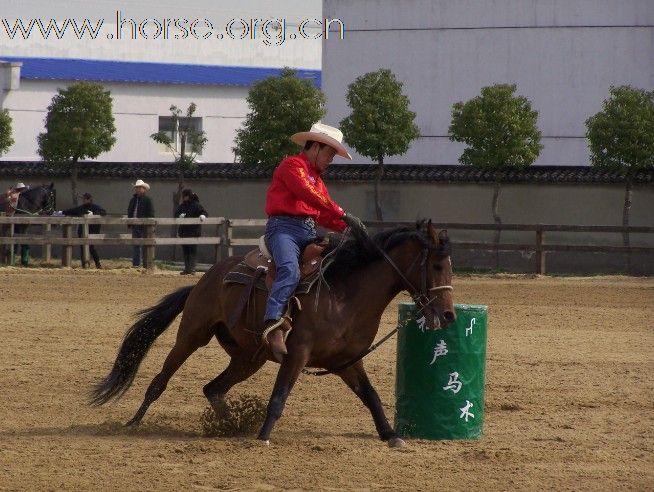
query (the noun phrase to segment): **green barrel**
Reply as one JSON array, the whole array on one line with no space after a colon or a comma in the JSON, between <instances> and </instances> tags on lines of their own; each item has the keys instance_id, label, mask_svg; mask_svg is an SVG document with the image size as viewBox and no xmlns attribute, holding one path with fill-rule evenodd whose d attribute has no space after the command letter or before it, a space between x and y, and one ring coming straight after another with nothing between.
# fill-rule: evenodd
<instances>
[{"instance_id":1,"label":"green barrel","mask_svg":"<svg viewBox=\"0 0 654 492\"><path fill-rule=\"evenodd\" d=\"M395 430L402 436L430 439L467 439L480 438L482 434L484 407L484 392L487 328L487 306L455 304L457 321L444 330L430 330L424 326L424 320L413 302L402 302L399 307L399 330L397 342L397 352Z\"/></svg>"}]
</instances>

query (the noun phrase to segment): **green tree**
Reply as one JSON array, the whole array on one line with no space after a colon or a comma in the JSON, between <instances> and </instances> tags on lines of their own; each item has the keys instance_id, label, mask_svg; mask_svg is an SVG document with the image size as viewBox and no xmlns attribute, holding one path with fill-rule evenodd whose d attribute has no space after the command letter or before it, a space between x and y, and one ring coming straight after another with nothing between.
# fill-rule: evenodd
<instances>
[{"instance_id":1,"label":"green tree","mask_svg":"<svg viewBox=\"0 0 654 492\"><path fill-rule=\"evenodd\" d=\"M501 225L501 219L498 208L501 190L501 182L506 171L510 169L524 169L530 166L538 157L543 147L540 143L541 135L537 125L538 112L532 109L530 100L522 96L515 96L516 84L498 84L481 88L481 94L464 103L459 101L453 105L451 124L449 128L449 137L451 141L466 143L467 147L458 160L461 164L474 166L480 168L494 170L495 183L492 204L492 213L495 224ZM500 229L495 232L495 245L500 242ZM499 267L499 253L496 248L496 266Z\"/></svg>"},{"instance_id":2,"label":"green tree","mask_svg":"<svg viewBox=\"0 0 654 492\"><path fill-rule=\"evenodd\" d=\"M6 153L13 144L14 140L12 137L12 120L7 109L0 111L0 155Z\"/></svg>"},{"instance_id":3,"label":"green tree","mask_svg":"<svg viewBox=\"0 0 654 492\"><path fill-rule=\"evenodd\" d=\"M379 190L384 171L384 157L406 153L412 141L419 137L420 131L414 122L416 114L409 110L409 98L401 92L403 85L389 69L382 69L362 75L349 85L346 97L348 104L352 110L351 114L339 123L346 143L351 146L360 154L377 162L377 171L374 186L375 207L377 220L383 220Z\"/></svg>"},{"instance_id":4,"label":"green tree","mask_svg":"<svg viewBox=\"0 0 654 492\"><path fill-rule=\"evenodd\" d=\"M102 153L110 150L116 141L114 134L116 130L112 110L112 98L109 91L105 91L103 85L87 82L77 82L65 89L59 89L49 105L45 123L46 131L38 136L38 151L43 160L53 167L64 169L70 172L73 204L78 205L77 189L77 183L80 160L93 159Z\"/></svg>"},{"instance_id":5,"label":"green tree","mask_svg":"<svg viewBox=\"0 0 654 492\"><path fill-rule=\"evenodd\" d=\"M610 86L610 99L604 100L602 110L586 120L587 136L589 143L591 165L601 168L622 171L625 176L625 188L622 225L629 226L634 173L654 166L654 91L650 92L628 86ZM629 247L630 241L628 232L623 232L623 244ZM628 270L632 259L628 255Z\"/></svg>"},{"instance_id":6,"label":"green tree","mask_svg":"<svg viewBox=\"0 0 654 492\"><path fill-rule=\"evenodd\" d=\"M320 120L325 114L324 106L325 100L324 94L309 80L298 78L295 71L285 67L279 76L269 77L254 84L248 93L247 102L250 110L241 128L237 130L234 151L237 161L247 166L259 166L274 167L287 155L297 153L297 145L290 141L289 137L295 133L308 130L312 124Z\"/></svg>"},{"instance_id":7,"label":"green tree","mask_svg":"<svg viewBox=\"0 0 654 492\"><path fill-rule=\"evenodd\" d=\"M182 116L182 110L172 104L170 108L171 116L171 131L160 131L149 136L155 141L165 146L169 152L173 155L176 167L178 179L178 187L177 192L173 198L174 203L177 204L181 197L181 193L184 188L184 180L185 174L193 168L198 154L202 152L207 142L206 133L195 125L194 115L197 109L196 103L191 102L186 112L185 116Z\"/></svg>"}]
</instances>

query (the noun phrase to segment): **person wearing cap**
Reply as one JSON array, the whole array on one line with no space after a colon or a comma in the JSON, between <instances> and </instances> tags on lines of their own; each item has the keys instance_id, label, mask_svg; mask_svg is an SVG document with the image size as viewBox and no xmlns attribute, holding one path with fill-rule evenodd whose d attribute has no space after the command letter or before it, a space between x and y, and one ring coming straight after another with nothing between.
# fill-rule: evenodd
<instances>
[{"instance_id":1,"label":"person wearing cap","mask_svg":"<svg viewBox=\"0 0 654 492\"><path fill-rule=\"evenodd\" d=\"M175 212L175 216L181 218L199 218L203 222L209 214L200 203L198 195L193 193L191 189L184 189L182 192L182 201L178 206ZM185 265L184 270L179 273L183 275L191 275L195 274L197 258L197 244L184 244L182 247ZM180 225L178 228L178 235L180 238L191 237L201 237L201 224L194 224L192 225Z\"/></svg>"},{"instance_id":2,"label":"person wearing cap","mask_svg":"<svg viewBox=\"0 0 654 492\"><path fill-rule=\"evenodd\" d=\"M128 218L154 218L154 209L151 198L146 196L146 192L150 190L150 185L139 178L133 185L134 190L134 194L129 203L128 208ZM132 262L134 267L139 267L142 259L142 246L138 245L133 245L133 257ZM144 238L145 227L142 225L131 226L132 238Z\"/></svg>"},{"instance_id":3,"label":"person wearing cap","mask_svg":"<svg viewBox=\"0 0 654 492\"><path fill-rule=\"evenodd\" d=\"M365 233L365 227L360 219L346 212L331 199L322 176L336 155L352 160L342 143L343 133L336 128L320 123L315 123L308 132L296 133L290 137L292 141L302 146L303 150L298 154L284 158L273 172L272 181L267 191L265 212L268 216L265 235L265 242L273 257L276 267L276 275L267 301L264 318L263 342L269 346L274 357L280 362L286 353L285 336L290 328L288 320L283 317L289 301L299 282L300 277L299 260L303 248L316 239L316 223L328 229L341 232L348 227Z\"/></svg>"},{"instance_id":4,"label":"person wearing cap","mask_svg":"<svg viewBox=\"0 0 654 492\"><path fill-rule=\"evenodd\" d=\"M82 195L82 205L54 213L56 215L82 217L83 216L92 216L96 215L103 216L107 215L105 209L93 202L93 198L91 194L87 192ZM94 245L89 245L89 251L93 259L97 269L102 269L98 252ZM89 224L88 229L89 234L100 234L101 224ZM89 267L88 261L84 264L83 246L80 247L81 253L80 258L84 269ZM83 226L80 224L77 231L79 237L83 237Z\"/></svg>"}]
</instances>

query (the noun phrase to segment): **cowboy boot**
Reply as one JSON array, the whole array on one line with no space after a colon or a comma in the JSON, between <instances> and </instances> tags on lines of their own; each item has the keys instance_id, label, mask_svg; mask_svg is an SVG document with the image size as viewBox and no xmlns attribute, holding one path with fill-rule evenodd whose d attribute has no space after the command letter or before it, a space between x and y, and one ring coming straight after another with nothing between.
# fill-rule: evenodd
<instances>
[{"instance_id":1,"label":"cowboy boot","mask_svg":"<svg viewBox=\"0 0 654 492\"><path fill-rule=\"evenodd\" d=\"M265 323L265 328L262 334L262 340L270 349L274 358L281 363L284 357L287 353L287 349L285 343L285 332L289 330L286 326L287 322L284 317L278 320L267 320Z\"/></svg>"}]
</instances>

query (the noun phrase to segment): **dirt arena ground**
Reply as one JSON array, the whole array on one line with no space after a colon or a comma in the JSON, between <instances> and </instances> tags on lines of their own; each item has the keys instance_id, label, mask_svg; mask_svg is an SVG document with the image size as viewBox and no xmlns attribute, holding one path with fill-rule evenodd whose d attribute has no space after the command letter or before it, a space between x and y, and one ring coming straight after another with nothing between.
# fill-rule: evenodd
<instances>
[{"instance_id":1,"label":"dirt arena ground","mask_svg":"<svg viewBox=\"0 0 654 492\"><path fill-rule=\"evenodd\" d=\"M654 280L617 277L590 278L468 277L455 279L455 301L490 306L484 437L477 441L410 441L406 448L393 451L377 439L369 413L336 377L301 377L273 434L269 448L250 438L203 438L200 417L206 406L200 388L226 366L226 357L215 342L197 352L177 374L136 431L122 427L141 403L146 386L159 369L176 333L177 322L157 342L143 364L133 387L120 402L97 409L86 406L85 396L92 383L107 372L134 311L152 304L170 290L197 281L168 272L145 274L123 269L96 271L1 268L0 273L0 490L485 490L654 490ZM392 420L394 402L395 342L388 342L366 360L367 368ZM277 366L268 363L261 372L232 391L268 397ZM386 333L396 325L398 298L387 310L380 333Z\"/></svg>"}]
</instances>

